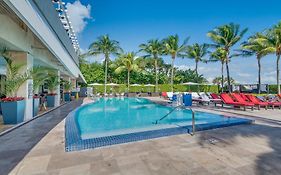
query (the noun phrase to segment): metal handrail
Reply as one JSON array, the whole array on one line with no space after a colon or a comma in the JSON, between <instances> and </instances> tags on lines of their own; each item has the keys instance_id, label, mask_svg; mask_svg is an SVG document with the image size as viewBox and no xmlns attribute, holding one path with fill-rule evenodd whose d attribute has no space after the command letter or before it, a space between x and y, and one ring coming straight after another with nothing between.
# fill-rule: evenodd
<instances>
[{"instance_id":1,"label":"metal handrail","mask_svg":"<svg viewBox=\"0 0 281 175\"><path fill-rule=\"evenodd\" d=\"M195 112L190 106L189 109L192 113L192 133L191 134L192 136L195 135L196 128L195 125Z\"/></svg>"},{"instance_id":2,"label":"metal handrail","mask_svg":"<svg viewBox=\"0 0 281 175\"><path fill-rule=\"evenodd\" d=\"M196 129L195 124L195 111L190 107L187 108L192 112L192 131L191 135L194 136L195 134ZM176 107L164 116L158 120L155 120L157 121L153 124L159 124L157 123L165 118L174 111L176 111L174 110L180 107L181 107L183 106L178 106Z\"/></svg>"},{"instance_id":3,"label":"metal handrail","mask_svg":"<svg viewBox=\"0 0 281 175\"><path fill-rule=\"evenodd\" d=\"M159 124L157 123L162 120L168 116L174 111L178 108L182 106L178 106L174 108L166 114L161 118L155 121L155 124Z\"/></svg>"}]
</instances>

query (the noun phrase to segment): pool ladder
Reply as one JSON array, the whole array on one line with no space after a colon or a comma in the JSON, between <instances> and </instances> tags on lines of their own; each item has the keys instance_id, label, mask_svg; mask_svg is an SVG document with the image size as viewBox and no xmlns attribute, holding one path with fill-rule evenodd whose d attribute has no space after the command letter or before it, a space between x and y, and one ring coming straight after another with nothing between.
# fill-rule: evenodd
<instances>
[{"instance_id":1,"label":"pool ladder","mask_svg":"<svg viewBox=\"0 0 281 175\"><path fill-rule=\"evenodd\" d=\"M189 109L192 113L192 133L191 134L192 136L195 135L196 128L195 125L195 111L190 107L186 108ZM160 120L161 121L162 120L168 116L178 108L179 108L183 106L178 106L174 108L171 110L171 111L161 118L157 120L156 120L154 124L158 124Z\"/></svg>"}]
</instances>

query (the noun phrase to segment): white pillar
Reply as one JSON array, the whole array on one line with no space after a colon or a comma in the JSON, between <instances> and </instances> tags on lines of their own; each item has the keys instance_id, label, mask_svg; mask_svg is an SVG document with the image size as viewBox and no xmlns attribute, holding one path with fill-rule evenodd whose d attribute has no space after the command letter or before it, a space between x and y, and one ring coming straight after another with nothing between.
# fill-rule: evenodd
<instances>
[{"instance_id":1,"label":"white pillar","mask_svg":"<svg viewBox=\"0 0 281 175\"><path fill-rule=\"evenodd\" d=\"M33 116L33 80L31 79L29 79L23 83L20 87L17 92L17 96L20 97L24 97L26 102L24 120L26 120L31 119ZM33 56L25 52L15 52L11 53L14 64L21 64L23 65L20 71L20 73L24 74L25 73L33 68Z\"/></svg>"},{"instance_id":2,"label":"white pillar","mask_svg":"<svg viewBox=\"0 0 281 175\"><path fill-rule=\"evenodd\" d=\"M55 92L57 95L56 96L55 103L55 107L59 106L60 104L60 84L58 84L58 85ZM59 69L57 73L59 81L60 83L60 73Z\"/></svg>"},{"instance_id":3,"label":"white pillar","mask_svg":"<svg viewBox=\"0 0 281 175\"><path fill-rule=\"evenodd\" d=\"M76 88L77 83L76 85L76 79L71 79L72 86L73 87L71 88L76 90L77 86Z\"/></svg>"}]
</instances>

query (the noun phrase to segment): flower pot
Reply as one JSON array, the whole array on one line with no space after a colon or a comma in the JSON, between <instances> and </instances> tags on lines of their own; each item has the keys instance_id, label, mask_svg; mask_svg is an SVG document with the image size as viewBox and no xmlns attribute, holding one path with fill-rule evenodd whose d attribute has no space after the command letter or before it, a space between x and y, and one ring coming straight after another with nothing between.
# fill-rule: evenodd
<instances>
[{"instance_id":1,"label":"flower pot","mask_svg":"<svg viewBox=\"0 0 281 175\"><path fill-rule=\"evenodd\" d=\"M47 107L55 107L55 105L56 95L47 95Z\"/></svg>"},{"instance_id":2,"label":"flower pot","mask_svg":"<svg viewBox=\"0 0 281 175\"><path fill-rule=\"evenodd\" d=\"M66 101L70 101L71 99L71 94L69 92L65 92L64 95L64 100Z\"/></svg>"},{"instance_id":3,"label":"flower pot","mask_svg":"<svg viewBox=\"0 0 281 175\"><path fill-rule=\"evenodd\" d=\"M4 124L16 124L20 123L24 121L25 105L25 100L21 100L19 101L15 101L1 102L2 113L3 115L3 120Z\"/></svg>"},{"instance_id":4,"label":"flower pot","mask_svg":"<svg viewBox=\"0 0 281 175\"><path fill-rule=\"evenodd\" d=\"M37 114L38 116L40 102L40 98L33 98L33 116L34 118Z\"/></svg>"},{"instance_id":5,"label":"flower pot","mask_svg":"<svg viewBox=\"0 0 281 175\"><path fill-rule=\"evenodd\" d=\"M71 92L71 97L72 95L73 99L76 99L78 95L78 92Z\"/></svg>"}]
</instances>

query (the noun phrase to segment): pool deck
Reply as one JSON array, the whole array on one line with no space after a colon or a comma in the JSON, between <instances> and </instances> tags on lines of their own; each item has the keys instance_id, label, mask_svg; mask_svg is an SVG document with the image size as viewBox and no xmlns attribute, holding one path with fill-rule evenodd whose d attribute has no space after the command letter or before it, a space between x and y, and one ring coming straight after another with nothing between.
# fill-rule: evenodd
<instances>
[{"instance_id":1,"label":"pool deck","mask_svg":"<svg viewBox=\"0 0 281 175\"><path fill-rule=\"evenodd\" d=\"M124 144L116 145L89 150L69 152L64 152L64 118L68 112L81 104L81 101L75 101L65 105L51 112L44 117L35 120L9 133L4 136L0 137L0 174L6 174L11 170L10 174L25 174L29 175L36 174L90 174L101 175L114 174L114 175L139 174L143 175L150 174L212 174L258 174L262 175L267 174L280 174L281 170L281 110L277 109L273 110L247 111L209 107L193 107L196 110L236 116L243 115L247 118L256 119L255 124L247 125L242 125L199 132L194 136L186 134ZM152 98L153 101L165 103L161 98Z\"/></svg>"}]
</instances>

